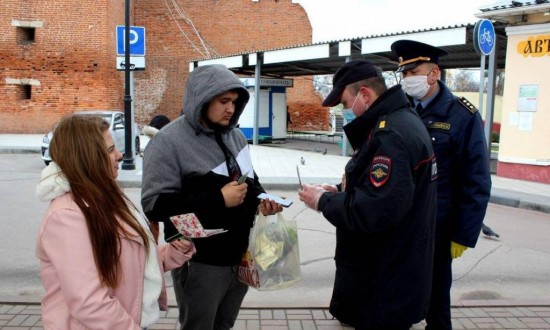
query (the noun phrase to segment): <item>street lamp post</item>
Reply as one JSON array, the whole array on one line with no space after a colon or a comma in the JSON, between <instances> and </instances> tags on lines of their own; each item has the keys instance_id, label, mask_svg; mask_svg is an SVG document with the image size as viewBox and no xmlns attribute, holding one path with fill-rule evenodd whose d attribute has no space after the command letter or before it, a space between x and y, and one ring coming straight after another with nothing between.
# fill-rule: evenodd
<instances>
[{"instance_id":1,"label":"street lamp post","mask_svg":"<svg viewBox=\"0 0 550 330\"><path fill-rule=\"evenodd\" d=\"M125 0L125 22L124 39L125 61L124 71L125 73L125 88L124 105L125 127L125 151L122 164L121 169L126 170L133 170L136 168L133 156L132 147L132 113L131 108L132 100L130 92L130 0Z\"/></svg>"}]
</instances>

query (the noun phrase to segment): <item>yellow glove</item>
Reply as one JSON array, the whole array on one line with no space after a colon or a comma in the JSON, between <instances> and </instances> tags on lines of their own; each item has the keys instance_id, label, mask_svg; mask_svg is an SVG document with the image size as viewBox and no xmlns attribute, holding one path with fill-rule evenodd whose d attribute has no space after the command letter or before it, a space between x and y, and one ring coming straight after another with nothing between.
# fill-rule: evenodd
<instances>
[{"instance_id":1,"label":"yellow glove","mask_svg":"<svg viewBox=\"0 0 550 330\"><path fill-rule=\"evenodd\" d=\"M451 241L451 245L450 252L452 258L454 259L460 257L467 248L466 246L460 244L453 241Z\"/></svg>"}]
</instances>

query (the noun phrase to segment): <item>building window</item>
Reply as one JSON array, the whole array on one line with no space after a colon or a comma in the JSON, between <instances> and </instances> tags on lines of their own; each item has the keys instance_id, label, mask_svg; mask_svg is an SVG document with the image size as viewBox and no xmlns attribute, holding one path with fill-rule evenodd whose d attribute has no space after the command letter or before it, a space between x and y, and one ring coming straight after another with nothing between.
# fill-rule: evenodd
<instances>
[{"instance_id":1,"label":"building window","mask_svg":"<svg viewBox=\"0 0 550 330\"><path fill-rule=\"evenodd\" d=\"M14 85L16 93L18 100L31 100L33 89L32 91L33 86L39 86L41 85L39 80L28 78L21 79L19 78L5 78L6 85Z\"/></svg>"},{"instance_id":2,"label":"building window","mask_svg":"<svg viewBox=\"0 0 550 330\"><path fill-rule=\"evenodd\" d=\"M22 45L26 45L35 43L35 33L37 28L43 28L43 21L25 21L13 19L10 24L16 28L16 36L18 44Z\"/></svg>"},{"instance_id":3,"label":"building window","mask_svg":"<svg viewBox=\"0 0 550 330\"><path fill-rule=\"evenodd\" d=\"M21 101L22 100L30 100L32 95L32 85L20 85L20 93L19 93Z\"/></svg>"},{"instance_id":4,"label":"building window","mask_svg":"<svg viewBox=\"0 0 550 330\"><path fill-rule=\"evenodd\" d=\"M35 41L35 28L33 27L17 27L17 39L18 43L22 45L33 44Z\"/></svg>"}]
</instances>

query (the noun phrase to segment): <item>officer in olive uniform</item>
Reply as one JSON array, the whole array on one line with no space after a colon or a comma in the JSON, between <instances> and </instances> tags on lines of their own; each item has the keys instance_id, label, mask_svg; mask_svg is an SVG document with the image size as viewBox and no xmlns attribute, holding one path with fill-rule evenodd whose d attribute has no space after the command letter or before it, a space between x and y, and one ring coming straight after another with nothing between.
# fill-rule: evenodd
<instances>
[{"instance_id":1,"label":"officer in olive uniform","mask_svg":"<svg viewBox=\"0 0 550 330\"><path fill-rule=\"evenodd\" d=\"M399 84L387 90L382 72L369 61L353 60L343 65L333 77L333 89L324 101L322 106L334 106L340 103L357 117L344 127L346 135L355 152L345 168L345 178L341 185L304 185L299 194L302 201L309 207L322 212L325 218L336 227L336 276L329 310L337 319L358 329L395 330L409 329L413 325L426 317L430 295L436 214L436 166L430 137Z\"/></svg>"},{"instance_id":2,"label":"officer in olive uniform","mask_svg":"<svg viewBox=\"0 0 550 330\"><path fill-rule=\"evenodd\" d=\"M398 72L402 73L401 85L419 114L431 137L438 166L438 194L435 257L433 272L433 284L429 311L426 319L427 325L426 329L451 329L450 300L450 292L452 281L452 259L460 257L465 249L475 247L482 225L490 195L491 181L488 153L481 117L476 108L465 99L455 97L440 79L439 57L448 54L442 49L411 40L398 40L391 45L392 52L399 60Z\"/></svg>"}]
</instances>

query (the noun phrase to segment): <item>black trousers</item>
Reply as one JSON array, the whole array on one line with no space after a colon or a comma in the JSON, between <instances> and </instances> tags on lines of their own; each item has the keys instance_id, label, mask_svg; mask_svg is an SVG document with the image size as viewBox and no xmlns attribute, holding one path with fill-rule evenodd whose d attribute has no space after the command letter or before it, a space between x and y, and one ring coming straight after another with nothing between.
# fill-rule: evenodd
<instances>
[{"instance_id":1,"label":"black trousers","mask_svg":"<svg viewBox=\"0 0 550 330\"><path fill-rule=\"evenodd\" d=\"M452 282L452 259L450 253L450 249L451 241L447 237L446 239L436 239L435 247L433 273L431 297L428 313L426 320L427 325L425 330L452 330L450 306L451 308L450 293Z\"/></svg>"}]
</instances>

